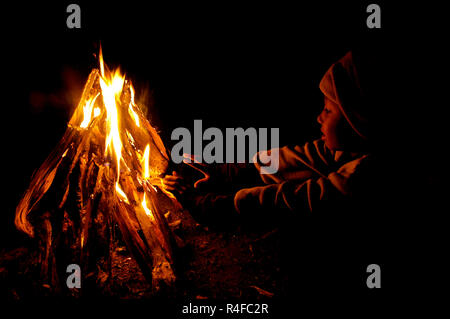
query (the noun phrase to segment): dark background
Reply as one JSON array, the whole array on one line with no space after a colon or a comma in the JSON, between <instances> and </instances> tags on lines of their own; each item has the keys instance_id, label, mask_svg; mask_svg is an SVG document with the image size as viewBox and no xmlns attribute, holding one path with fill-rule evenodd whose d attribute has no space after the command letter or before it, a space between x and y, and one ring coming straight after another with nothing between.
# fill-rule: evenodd
<instances>
[{"instance_id":1,"label":"dark background","mask_svg":"<svg viewBox=\"0 0 450 319\"><path fill-rule=\"evenodd\" d=\"M106 63L112 67L119 66L134 83L138 96L149 108L149 119L159 130L170 148L170 132L177 127L193 127L193 119L203 119L203 127L280 127L280 144L301 143L319 135L316 118L322 107L322 97L317 85L328 67L351 48L367 43L375 49L379 48L381 37L390 24L389 11L383 9L383 28L379 30L368 30L365 22L367 4L334 4L326 3L294 5L285 4L195 3L184 4L172 3L165 5L125 2L79 2L81 9L81 29L67 29L66 22L68 1L57 4L36 3L12 6L3 11L3 64L4 83L3 108L7 113L2 130L5 143L3 160L8 179L5 212L2 216L2 227L9 230L16 205L27 186L32 173L43 161L59 140L76 105L87 77L93 67L98 67L97 53L101 42Z\"/></svg>"},{"instance_id":2,"label":"dark background","mask_svg":"<svg viewBox=\"0 0 450 319\"><path fill-rule=\"evenodd\" d=\"M420 214L429 214L423 221L432 228L440 207L435 200L444 194L440 167L444 160L439 147L444 140L445 124L438 100L439 80L428 72L441 66L435 61L442 53L435 45L433 38L439 38L438 43L446 42L440 37L443 30L428 13L439 14L439 7L416 8L410 12L412 5L392 6L377 0L382 9L382 28L369 30L366 26L366 7L370 2L318 1L293 4L275 2L244 4L237 2L145 4L138 2L77 2L81 7L81 29L67 29L66 24L68 0L57 3L12 4L2 7L1 29L2 35L2 123L1 128L2 186L3 200L0 221L0 247L14 247L24 238L13 227L15 208L28 185L32 172L38 168L62 136L72 112L77 104L84 84L92 68L98 66L97 53L101 42L106 63L113 67L119 66L134 83L138 97L149 106L148 118L160 131L165 142L170 146L170 132L180 126L192 128L194 119L203 119L203 127L280 127L280 145L305 142L319 136L316 118L322 107L322 97L318 88L319 81L329 66L352 48L360 48L377 57L380 67L377 79L380 105L379 126L386 152L401 172L386 183L392 184L400 180L399 191L406 198L414 198L414 193L406 193L404 177L411 177L413 188L427 191L421 192L420 213L414 213L412 200L403 208L416 218ZM431 230L420 229L422 239ZM426 93L431 86L433 94Z\"/></svg>"}]
</instances>

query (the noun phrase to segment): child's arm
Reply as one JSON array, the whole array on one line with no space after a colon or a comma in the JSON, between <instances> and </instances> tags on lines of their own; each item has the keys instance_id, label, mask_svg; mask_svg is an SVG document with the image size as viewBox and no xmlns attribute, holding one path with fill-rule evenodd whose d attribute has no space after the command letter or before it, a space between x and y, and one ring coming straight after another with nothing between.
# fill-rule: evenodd
<instances>
[{"instance_id":1,"label":"child's arm","mask_svg":"<svg viewBox=\"0 0 450 319\"><path fill-rule=\"evenodd\" d=\"M336 204L341 203L350 197L356 191L360 188L364 188L363 185L355 185L367 181L362 176L367 174L367 167L365 164L364 169L360 169L362 162L367 162L368 156L363 156L345 164L335 171L325 176L308 179L304 181L298 180L291 180L280 183L250 188L242 189L235 194L234 201L234 205L237 212L245 219L249 217L256 217L260 218L275 211L281 216L285 213L304 213L320 211ZM355 183L356 180L361 182Z\"/></svg>"},{"instance_id":2,"label":"child's arm","mask_svg":"<svg viewBox=\"0 0 450 319\"><path fill-rule=\"evenodd\" d=\"M287 147L287 146L280 148L278 152L279 157L278 171L272 174L261 174L261 178L266 184L281 183L287 180L303 180L303 181L316 176L325 176L330 172L336 169L335 165L334 152L330 151L321 140L316 140L312 142L308 142L303 145L298 145L294 147ZM255 165L258 171L261 171L263 166L255 160Z\"/></svg>"}]
</instances>

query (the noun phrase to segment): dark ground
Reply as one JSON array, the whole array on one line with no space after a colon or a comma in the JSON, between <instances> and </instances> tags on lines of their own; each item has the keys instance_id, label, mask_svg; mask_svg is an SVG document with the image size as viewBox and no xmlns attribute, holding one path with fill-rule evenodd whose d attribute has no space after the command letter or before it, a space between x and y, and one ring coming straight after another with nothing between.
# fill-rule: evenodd
<instances>
[{"instance_id":1,"label":"dark ground","mask_svg":"<svg viewBox=\"0 0 450 319\"><path fill-rule=\"evenodd\" d=\"M182 219L169 224L177 237L179 246L175 253L177 273L177 281L170 298L189 300L208 300L250 299L254 300L269 299L283 294L283 275L281 270L279 251L280 240L278 228L263 233L259 232L249 233L238 229L231 232L215 232L197 224L186 211ZM36 258L33 248L20 247L2 251L0 259L0 294L3 300L18 301L31 301L38 296L50 295L47 286L41 280L33 262ZM135 261L122 243L118 242L112 256L112 279L108 288L96 293L98 298L109 298L128 300L145 300L156 296Z\"/></svg>"}]
</instances>

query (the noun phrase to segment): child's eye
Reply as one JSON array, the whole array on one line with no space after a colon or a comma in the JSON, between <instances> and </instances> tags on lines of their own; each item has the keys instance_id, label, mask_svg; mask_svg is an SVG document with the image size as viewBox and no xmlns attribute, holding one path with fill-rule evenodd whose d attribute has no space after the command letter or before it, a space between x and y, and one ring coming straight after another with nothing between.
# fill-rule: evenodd
<instances>
[{"instance_id":1,"label":"child's eye","mask_svg":"<svg viewBox=\"0 0 450 319\"><path fill-rule=\"evenodd\" d=\"M325 113L327 113L327 114L331 112L332 111L326 108L324 108Z\"/></svg>"}]
</instances>

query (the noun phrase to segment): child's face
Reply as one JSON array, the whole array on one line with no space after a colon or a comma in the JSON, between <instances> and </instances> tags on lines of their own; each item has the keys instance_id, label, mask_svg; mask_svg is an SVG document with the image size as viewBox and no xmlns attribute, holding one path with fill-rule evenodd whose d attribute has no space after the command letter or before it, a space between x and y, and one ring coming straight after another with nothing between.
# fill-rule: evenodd
<instances>
[{"instance_id":1,"label":"child's face","mask_svg":"<svg viewBox=\"0 0 450 319\"><path fill-rule=\"evenodd\" d=\"M317 118L317 120L321 126L322 138L329 149L334 150L341 150L344 148L345 132L346 121L339 108L334 102L325 97L324 100L324 108Z\"/></svg>"}]
</instances>

